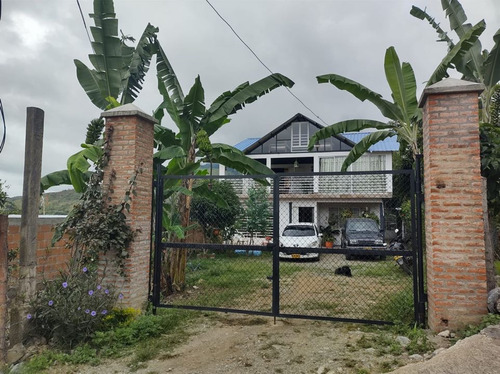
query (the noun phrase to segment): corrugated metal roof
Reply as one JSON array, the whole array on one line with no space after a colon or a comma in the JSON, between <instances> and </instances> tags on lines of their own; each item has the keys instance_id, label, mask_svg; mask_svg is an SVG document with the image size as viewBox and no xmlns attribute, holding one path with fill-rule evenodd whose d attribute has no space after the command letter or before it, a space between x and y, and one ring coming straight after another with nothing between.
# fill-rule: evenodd
<instances>
[{"instance_id":1,"label":"corrugated metal roof","mask_svg":"<svg viewBox=\"0 0 500 374\"><path fill-rule=\"evenodd\" d=\"M399 144L397 141L397 136L392 136L394 137L387 138L380 142L371 146L369 149L370 152L377 151L381 152L384 151L399 151ZM236 144L234 147L242 151L244 150L259 140L261 138L248 138ZM348 139L355 143L357 143L365 136L369 134L368 132L362 132L358 133L347 133L341 134Z\"/></svg>"},{"instance_id":2,"label":"corrugated metal roof","mask_svg":"<svg viewBox=\"0 0 500 374\"><path fill-rule=\"evenodd\" d=\"M261 138L248 138L236 144L234 147L241 151L245 150L247 148L259 140Z\"/></svg>"},{"instance_id":3,"label":"corrugated metal roof","mask_svg":"<svg viewBox=\"0 0 500 374\"><path fill-rule=\"evenodd\" d=\"M370 152L377 151L399 151L399 144L397 141L397 137L393 136L385 139L371 146L369 149ZM343 135L348 139L354 142L354 143L358 143L365 136L369 134L369 132L360 132L356 133L344 133Z\"/></svg>"}]
</instances>

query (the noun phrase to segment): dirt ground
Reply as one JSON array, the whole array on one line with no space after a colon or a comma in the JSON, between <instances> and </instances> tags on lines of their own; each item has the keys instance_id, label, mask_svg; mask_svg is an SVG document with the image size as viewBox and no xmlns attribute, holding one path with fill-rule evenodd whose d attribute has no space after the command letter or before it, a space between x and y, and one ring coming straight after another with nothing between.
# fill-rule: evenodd
<instances>
[{"instance_id":1,"label":"dirt ground","mask_svg":"<svg viewBox=\"0 0 500 374\"><path fill-rule=\"evenodd\" d=\"M393 343L396 336L353 324L291 319L279 319L274 323L274 319L244 315L218 314L196 324L188 341L171 352L163 352L155 359L138 365L134 368L130 367L131 357L126 357L107 361L96 367L85 366L69 369L59 368L58 373L69 372L102 374L135 372L144 374L163 373L187 374L272 373L354 373L359 374L387 372L420 359L411 358L407 353L395 355L384 352L384 347L377 346L381 334L387 334ZM446 341L438 341L437 346L447 345Z\"/></svg>"}]
</instances>

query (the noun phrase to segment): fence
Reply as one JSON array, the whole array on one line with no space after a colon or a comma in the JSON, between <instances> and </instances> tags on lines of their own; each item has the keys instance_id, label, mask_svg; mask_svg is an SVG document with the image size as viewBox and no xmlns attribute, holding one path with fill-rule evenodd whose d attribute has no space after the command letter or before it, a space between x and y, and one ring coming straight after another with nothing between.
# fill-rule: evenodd
<instances>
[{"instance_id":1,"label":"fence","mask_svg":"<svg viewBox=\"0 0 500 374\"><path fill-rule=\"evenodd\" d=\"M226 311L275 316L377 323L389 323L398 320L422 320L421 311L423 290L418 289L423 283L417 260L421 254L418 250L414 174L410 169L405 171L282 174L271 176L225 176L193 178L193 191L204 191L203 197L193 197L189 219L205 233L203 242L194 242L188 231L184 239L172 235L172 231L161 228L164 211L156 210L156 243L152 298L154 306ZM184 292L171 292L176 288L169 284L172 268L168 260L183 252L186 256ZM165 200L160 192L157 196L157 207L177 205L175 193ZM401 256L408 260L412 274L408 275L394 260L394 256ZM163 190L164 179L171 188L174 181L166 176L156 182L157 192ZM165 220L182 227L180 217L172 215ZM394 245L396 238L396 228L399 234L398 245Z\"/></svg>"}]
</instances>

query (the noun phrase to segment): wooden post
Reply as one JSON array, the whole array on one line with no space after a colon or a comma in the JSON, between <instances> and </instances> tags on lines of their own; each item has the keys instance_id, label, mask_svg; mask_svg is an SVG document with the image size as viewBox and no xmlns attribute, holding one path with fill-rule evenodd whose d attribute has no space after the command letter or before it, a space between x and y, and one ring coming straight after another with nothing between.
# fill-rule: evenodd
<instances>
[{"instance_id":1,"label":"wooden post","mask_svg":"<svg viewBox=\"0 0 500 374\"><path fill-rule=\"evenodd\" d=\"M10 346L21 343L23 339L28 304L36 294L36 276L37 222L39 210L39 204L42 151L43 145L44 113L42 109L28 106L27 111L23 192L21 217L19 259L20 257L19 283L14 304L10 311L10 323L11 327L9 337Z\"/></svg>"},{"instance_id":2,"label":"wooden post","mask_svg":"<svg viewBox=\"0 0 500 374\"><path fill-rule=\"evenodd\" d=\"M8 215L0 215L0 364L5 364L6 354L6 339L7 305L7 284L8 262L8 247L7 243L8 225Z\"/></svg>"}]
</instances>

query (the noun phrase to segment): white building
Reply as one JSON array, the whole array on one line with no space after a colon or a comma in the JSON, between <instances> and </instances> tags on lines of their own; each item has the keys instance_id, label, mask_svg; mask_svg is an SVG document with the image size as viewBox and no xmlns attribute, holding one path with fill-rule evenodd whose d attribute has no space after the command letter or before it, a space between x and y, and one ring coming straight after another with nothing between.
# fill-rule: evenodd
<instances>
[{"instance_id":1,"label":"white building","mask_svg":"<svg viewBox=\"0 0 500 374\"><path fill-rule=\"evenodd\" d=\"M392 174L318 176L306 175L312 172L339 172L344 159L352 148L366 133L348 133L323 140L316 144L312 152L306 151L310 137L324 126L299 113L294 116L262 137L246 139L234 146L250 157L259 161L277 173L291 173L300 175L284 175L280 182L280 227L283 228L288 222L313 222L321 226L327 226L329 222L339 225L343 212L350 212L355 216L367 211L372 213L383 219L384 200L392 198ZM392 170L392 153L400 148L394 136L376 144L350 167L348 171L375 171ZM244 197L253 183L252 179L236 184L237 192ZM233 170L227 170L220 164L219 175L233 174Z\"/></svg>"}]
</instances>

